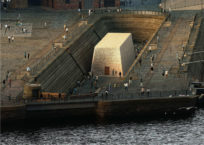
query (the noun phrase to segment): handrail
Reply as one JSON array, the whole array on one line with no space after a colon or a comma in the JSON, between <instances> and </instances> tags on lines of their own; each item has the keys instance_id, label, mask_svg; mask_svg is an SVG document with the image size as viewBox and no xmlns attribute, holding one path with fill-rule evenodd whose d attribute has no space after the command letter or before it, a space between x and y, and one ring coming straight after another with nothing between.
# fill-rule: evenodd
<instances>
[{"instance_id":1,"label":"handrail","mask_svg":"<svg viewBox=\"0 0 204 145\"><path fill-rule=\"evenodd\" d=\"M142 99L161 98L173 98L190 96L192 95L192 91L186 90L180 90L162 91L153 91L149 93L145 92L143 95L141 92L137 91L129 91L121 90L121 92L117 93L113 93L111 92L107 94L103 93L101 93L98 95L92 95L84 97L76 98L75 98L68 96L67 97L58 99L54 98L30 99L24 100L26 104L34 105L35 104L53 104L75 103L79 103L94 102L101 101L101 100L105 101L109 101L126 100Z\"/></svg>"}]
</instances>

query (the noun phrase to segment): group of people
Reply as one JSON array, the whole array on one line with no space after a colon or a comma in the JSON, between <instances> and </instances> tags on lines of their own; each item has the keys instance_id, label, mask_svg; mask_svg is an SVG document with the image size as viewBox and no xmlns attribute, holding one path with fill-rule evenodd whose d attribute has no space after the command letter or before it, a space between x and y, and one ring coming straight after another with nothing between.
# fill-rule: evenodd
<instances>
[{"instance_id":1,"label":"group of people","mask_svg":"<svg viewBox=\"0 0 204 145\"><path fill-rule=\"evenodd\" d=\"M143 79L141 77L140 82L140 88L141 88L140 92L141 96L144 96L145 94L145 89L143 85ZM147 96L150 96L150 88L147 88L146 91Z\"/></svg>"},{"instance_id":2,"label":"group of people","mask_svg":"<svg viewBox=\"0 0 204 145\"><path fill-rule=\"evenodd\" d=\"M12 41L13 43L15 38L13 34L12 36L8 36L8 43L10 44Z\"/></svg>"},{"instance_id":3,"label":"group of people","mask_svg":"<svg viewBox=\"0 0 204 145\"><path fill-rule=\"evenodd\" d=\"M27 58L29 61L30 55L30 53L27 53L25 50L24 55L25 60Z\"/></svg>"},{"instance_id":4,"label":"group of people","mask_svg":"<svg viewBox=\"0 0 204 145\"><path fill-rule=\"evenodd\" d=\"M64 32L66 32L66 34L65 34L61 37L65 40L66 40L68 35L69 29L67 25L65 23L64 25Z\"/></svg>"},{"instance_id":5,"label":"group of people","mask_svg":"<svg viewBox=\"0 0 204 145\"><path fill-rule=\"evenodd\" d=\"M15 39L14 35L10 35L8 36L8 43L14 42L14 39ZM6 34L7 33L7 31L10 31L11 28L11 26L7 24L4 25L5 28L5 31L4 34ZM1 29L2 29L2 26L1 26ZM2 25L2 24L1 24Z\"/></svg>"}]
</instances>

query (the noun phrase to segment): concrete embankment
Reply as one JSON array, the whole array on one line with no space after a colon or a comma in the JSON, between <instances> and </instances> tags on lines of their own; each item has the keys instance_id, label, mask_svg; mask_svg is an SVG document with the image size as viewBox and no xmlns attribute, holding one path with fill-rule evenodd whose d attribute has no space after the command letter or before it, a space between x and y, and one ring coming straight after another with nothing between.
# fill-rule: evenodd
<instances>
[{"instance_id":1,"label":"concrete embankment","mask_svg":"<svg viewBox=\"0 0 204 145\"><path fill-rule=\"evenodd\" d=\"M1 120L2 122L6 121L10 121L19 120L25 119L26 115L26 108L25 104L20 104L18 105L14 105L8 106L10 105L6 106L1 106L0 111L1 109Z\"/></svg>"},{"instance_id":2,"label":"concrete embankment","mask_svg":"<svg viewBox=\"0 0 204 145\"><path fill-rule=\"evenodd\" d=\"M175 115L178 113L188 112L188 110L184 111L186 110L183 108L190 109L187 107L196 107L197 103L197 97L176 97L174 98L148 98L131 100L105 101L100 101L98 102L96 111L98 116L102 118L123 117L128 117L133 116L131 117L144 116L156 116L167 115L171 114Z\"/></svg>"},{"instance_id":3,"label":"concrete embankment","mask_svg":"<svg viewBox=\"0 0 204 145\"><path fill-rule=\"evenodd\" d=\"M36 102L28 103L25 105L17 106L12 108L6 107L2 107L2 114L1 119L3 122L15 120L26 119L38 120L51 119L68 118L66 119L82 118L80 119L91 117L97 117L101 119L115 118L119 117L120 118L130 117L147 116L153 116L176 115L184 115L193 113L198 104L198 96L184 96L186 97L160 98L142 98L132 99L126 100L128 99L114 100L108 100L100 98L100 99L95 98L92 100L80 101L74 100L76 101L69 101L71 100L66 101L52 102L47 103L41 102Z\"/></svg>"}]
</instances>

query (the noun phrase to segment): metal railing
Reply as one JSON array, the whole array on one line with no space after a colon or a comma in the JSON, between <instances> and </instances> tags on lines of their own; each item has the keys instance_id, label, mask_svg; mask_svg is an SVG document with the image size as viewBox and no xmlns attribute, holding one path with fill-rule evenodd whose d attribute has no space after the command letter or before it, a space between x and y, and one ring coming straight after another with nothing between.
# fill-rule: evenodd
<instances>
[{"instance_id":1,"label":"metal railing","mask_svg":"<svg viewBox=\"0 0 204 145\"><path fill-rule=\"evenodd\" d=\"M159 98L167 98L180 97L191 96L192 94L192 92L188 90L180 90L162 91L154 91L147 93L148 92L143 93L136 91L123 90L120 92L116 93L112 93L111 91L107 94L104 92L99 94L95 96L89 96L82 98L76 99L69 96L67 96L63 98L57 98L48 97L50 98L32 99L28 99L24 100L25 104L49 104L74 103L85 103L90 102L95 103L99 101L107 101L126 100L144 99Z\"/></svg>"}]
</instances>

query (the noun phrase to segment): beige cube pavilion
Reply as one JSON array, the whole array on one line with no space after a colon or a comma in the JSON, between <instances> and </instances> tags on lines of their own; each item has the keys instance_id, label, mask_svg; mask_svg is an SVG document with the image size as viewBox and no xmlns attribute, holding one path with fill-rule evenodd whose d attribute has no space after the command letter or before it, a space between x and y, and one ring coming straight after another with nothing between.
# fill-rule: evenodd
<instances>
[{"instance_id":1,"label":"beige cube pavilion","mask_svg":"<svg viewBox=\"0 0 204 145\"><path fill-rule=\"evenodd\" d=\"M133 43L132 38L132 34L130 33L107 33L99 43L95 46L94 51L92 62L92 66L91 70L94 75L100 75L98 76L105 75L116 76L118 77L121 72L121 76L124 76L133 62L135 58L134 46Z\"/></svg>"}]
</instances>

